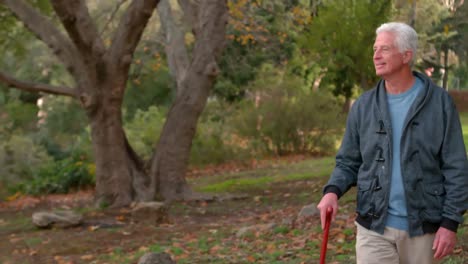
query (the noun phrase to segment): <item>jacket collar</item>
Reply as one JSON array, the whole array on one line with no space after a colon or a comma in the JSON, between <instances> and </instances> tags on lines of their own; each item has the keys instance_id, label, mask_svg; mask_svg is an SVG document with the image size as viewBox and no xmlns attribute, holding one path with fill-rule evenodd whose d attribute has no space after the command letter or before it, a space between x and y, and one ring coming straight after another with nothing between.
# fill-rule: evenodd
<instances>
[{"instance_id":1,"label":"jacket collar","mask_svg":"<svg viewBox=\"0 0 468 264\"><path fill-rule=\"evenodd\" d=\"M417 96L415 100L409 109L408 113L405 119L404 129L409 121L416 115L429 99L433 92L434 86L431 80L426 76L418 72L413 71L413 75L418 78L422 80L423 84L423 92ZM382 78L378 83L376 87L376 101L378 110L383 121L386 127L391 128L391 122L388 103L387 98L387 93L385 87L385 83Z\"/></svg>"},{"instance_id":2,"label":"jacket collar","mask_svg":"<svg viewBox=\"0 0 468 264\"><path fill-rule=\"evenodd\" d=\"M434 85L432 83L431 79L425 75L415 71L412 73L417 77L422 80L423 84L423 92L416 97L414 102L410 108L407 116L406 121L409 121L413 116L417 114L420 110L427 102L430 98L432 94L434 89Z\"/></svg>"}]
</instances>

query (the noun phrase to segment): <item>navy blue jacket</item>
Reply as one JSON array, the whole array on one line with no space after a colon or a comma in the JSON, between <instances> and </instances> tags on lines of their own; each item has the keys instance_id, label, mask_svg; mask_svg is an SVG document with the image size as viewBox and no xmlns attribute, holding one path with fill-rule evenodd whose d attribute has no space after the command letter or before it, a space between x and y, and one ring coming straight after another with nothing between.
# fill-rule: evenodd
<instances>
[{"instance_id":1,"label":"navy blue jacket","mask_svg":"<svg viewBox=\"0 0 468 264\"><path fill-rule=\"evenodd\" d=\"M435 232L441 226L456 232L458 225L463 222L463 215L468 205L468 165L459 116L452 99L446 91L436 85L428 78L420 73L414 72L424 82L424 90L415 100L408 112L403 128L400 149L401 168L408 213L409 235L414 236ZM336 156L336 166L328 183L324 188L324 193L333 192L340 197L350 188L357 185L357 222L367 228L380 233L384 231L389 201L392 163L392 130L384 82L381 80L376 87L360 96L353 105L348 116L346 129L342 144Z\"/></svg>"}]
</instances>

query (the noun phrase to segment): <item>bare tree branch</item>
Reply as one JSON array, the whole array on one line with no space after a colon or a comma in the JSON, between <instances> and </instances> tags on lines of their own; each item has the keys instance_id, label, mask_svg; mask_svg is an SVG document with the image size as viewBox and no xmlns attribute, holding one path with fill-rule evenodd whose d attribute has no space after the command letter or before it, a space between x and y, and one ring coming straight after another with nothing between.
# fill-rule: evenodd
<instances>
[{"instance_id":1,"label":"bare tree branch","mask_svg":"<svg viewBox=\"0 0 468 264\"><path fill-rule=\"evenodd\" d=\"M198 10L197 5L200 5L191 0L178 0L179 5L183 11L186 22L193 27L194 31L197 33L198 29L194 27L197 25Z\"/></svg>"},{"instance_id":2,"label":"bare tree branch","mask_svg":"<svg viewBox=\"0 0 468 264\"><path fill-rule=\"evenodd\" d=\"M96 26L91 18L84 0L70 0L66 1L58 0L52 0L52 6L60 19L69 36L81 54L86 57L93 56L96 60L103 55L105 51L105 48Z\"/></svg>"},{"instance_id":3,"label":"bare tree branch","mask_svg":"<svg viewBox=\"0 0 468 264\"><path fill-rule=\"evenodd\" d=\"M53 86L45 84L41 84L37 83L21 81L0 71L0 82L4 83L9 87L13 87L22 90L30 92L42 92L50 94L62 95L69 96L76 98L78 98L78 94L76 90L69 87L63 87Z\"/></svg>"},{"instance_id":4,"label":"bare tree branch","mask_svg":"<svg viewBox=\"0 0 468 264\"><path fill-rule=\"evenodd\" d=\"M50 20L38 12L23 0L3 0L2 3L8 7L18 19L22 21L27 28L41 40L49 46L52 51L65 65L71 72L79 70L74 67L75 63L74 59L77 52L75 47L55 26Z\"/></svg>"},{"instance_id":5,"label":"bare tree branch","mask_svg":"<svg viewBox=\"0 0 468 264\"><path fill-rule=\"evenodd\" d=\"M464 0L439 0L440 4L441 3L448 8L453 12L457 10L456 9L464 4Z\"/></svg>"},{"instance_id":6,"label":"bare tree branch","mask_svg":"<svg viewBox=\"0 0 468 264\"><path fill-rule=\"evenodd\" d=\"M122 72L127 72L131 62L133 54L144 30L159 1L160 0L134 0L130 5L123 16L114 36L112 42L108 56L111 65L124 65L120 70Z\"/></svg>"},{"instance_id":7,"label":"bare tree branch","mask_svg":"<svg viewBox=\"0 0 468 264\"><path fill-rule=\"evenodd\" d=\"M212 58L192 58L195 64L198 60L206 62L206 59L211 60L214 64L218 60L225 45L225 29L228 19L228 14L226 4L224 0L202 0L199 7L198 20L198 25L200 28L199 34L197 35L193 54L212 54ZM216 72L212 72L212 74L217 74ZM213 67L210 71L215 69Z\"/></svg>"},{"instance_id":8,"label":"bare tree branch","mask_svg":"<svg viewBox=\"0 0 468 264\"><path fill-rule=\"evenodd\" d=\"M118 11L124 3L125 3L129 0L120 0L120 2L116 5L109 18L104 24L103 28L102 26L102 32L101 30L100 35L105 32L111 21L113 21Z\"/></svg>"},{"instance_id":9,"label":"bare tree branch","mask_svg":"<svg viewBox=\"0 0 468 264\"><path fill-rule=\"evenodd\" d=\"M173 13L170 4L169 0L161 0L158 6L158 12L163 29L166 37L165 46L169 69L171 74L177 83L177 87L181 87L180 83L184 78L184 77L189 65L189 56L185 44L185 37L184 33L180 28L175 22Z\"/></svg>"}]
</instances>

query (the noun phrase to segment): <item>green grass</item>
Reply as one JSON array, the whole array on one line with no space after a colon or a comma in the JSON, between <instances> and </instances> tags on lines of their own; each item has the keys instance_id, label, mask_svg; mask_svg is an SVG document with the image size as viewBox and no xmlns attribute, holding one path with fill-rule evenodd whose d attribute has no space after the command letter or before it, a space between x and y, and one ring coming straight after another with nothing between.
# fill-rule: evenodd
<instances>
[{"instance_id":1,"label":"green grass","mask_svg":"<svg viewBox=\"0 0 468 264\"><path fill-rule=\"evenodd\" d=\"M320 177L324 177L331 174L334 164L334 157L327 157L325 158L315 159L301 162L294 164L279 164L273 168L255 170L255 174L252 174L252 171L227 174L215 177L215 181L207 182L207 180L193 184L198 191L207 192L229 192L242 190L243 191L263 189L270 184L295 181L308 180Z\"/></svg>"},{"instance_id":2,"label":"green grass","mask_svg":"<svg viewBox=\"0 0 468 264\"><path fill-rule=\"evenodd\" d=\"M27 246L31 248L36 246L42 243L43 241L43 239L38 237L30 237L32 238L28 238L23 241L27 244Z\"/></svg>"},{"instance_id":3,"label":"green grass","mask_svg":"<svg viewBox=\"0 0 468 264\"><path fill-rule=\"evenodd\" d=\"M0 235L4 232L10 232L29 231L35 231L36 227L32 224L31 217L28 215L22 213L18 213L18 214L11 218L4 220L5 221L0 227Z\"/></svg>"},{"instance_id":4,"label":"green grass","mask_svg":"<svg viewBox=\"0 0 468 264\"><path fill-rule=\"evenodd\" d=\"M240 179L231 179L218 183L211 184L200 188L201 191L208 192L220 192L238 190L244 190L248 189L257 188L264 186L268 183L273 182L274 177L270 176L265 176L265 177L249 179L250 178Z\"/></svg>"}]
</instances>

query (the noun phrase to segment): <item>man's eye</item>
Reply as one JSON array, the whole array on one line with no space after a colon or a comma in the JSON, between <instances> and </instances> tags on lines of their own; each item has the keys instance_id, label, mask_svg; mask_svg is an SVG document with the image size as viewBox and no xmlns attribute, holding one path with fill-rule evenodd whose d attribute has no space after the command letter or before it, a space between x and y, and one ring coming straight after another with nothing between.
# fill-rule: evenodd
<instances>
[{"instance_id":1,"label":"man's eye","mask_svg":"<svg viewBox=\"0 0 468 264\"><path fill-rule=\"evenodd\" d=\"M382 52L389 52L390 50L390 48L388 47L383 47L379 48L373 48L373 51L376 52L380 50Z\"/></svg>"}]
</instances>

